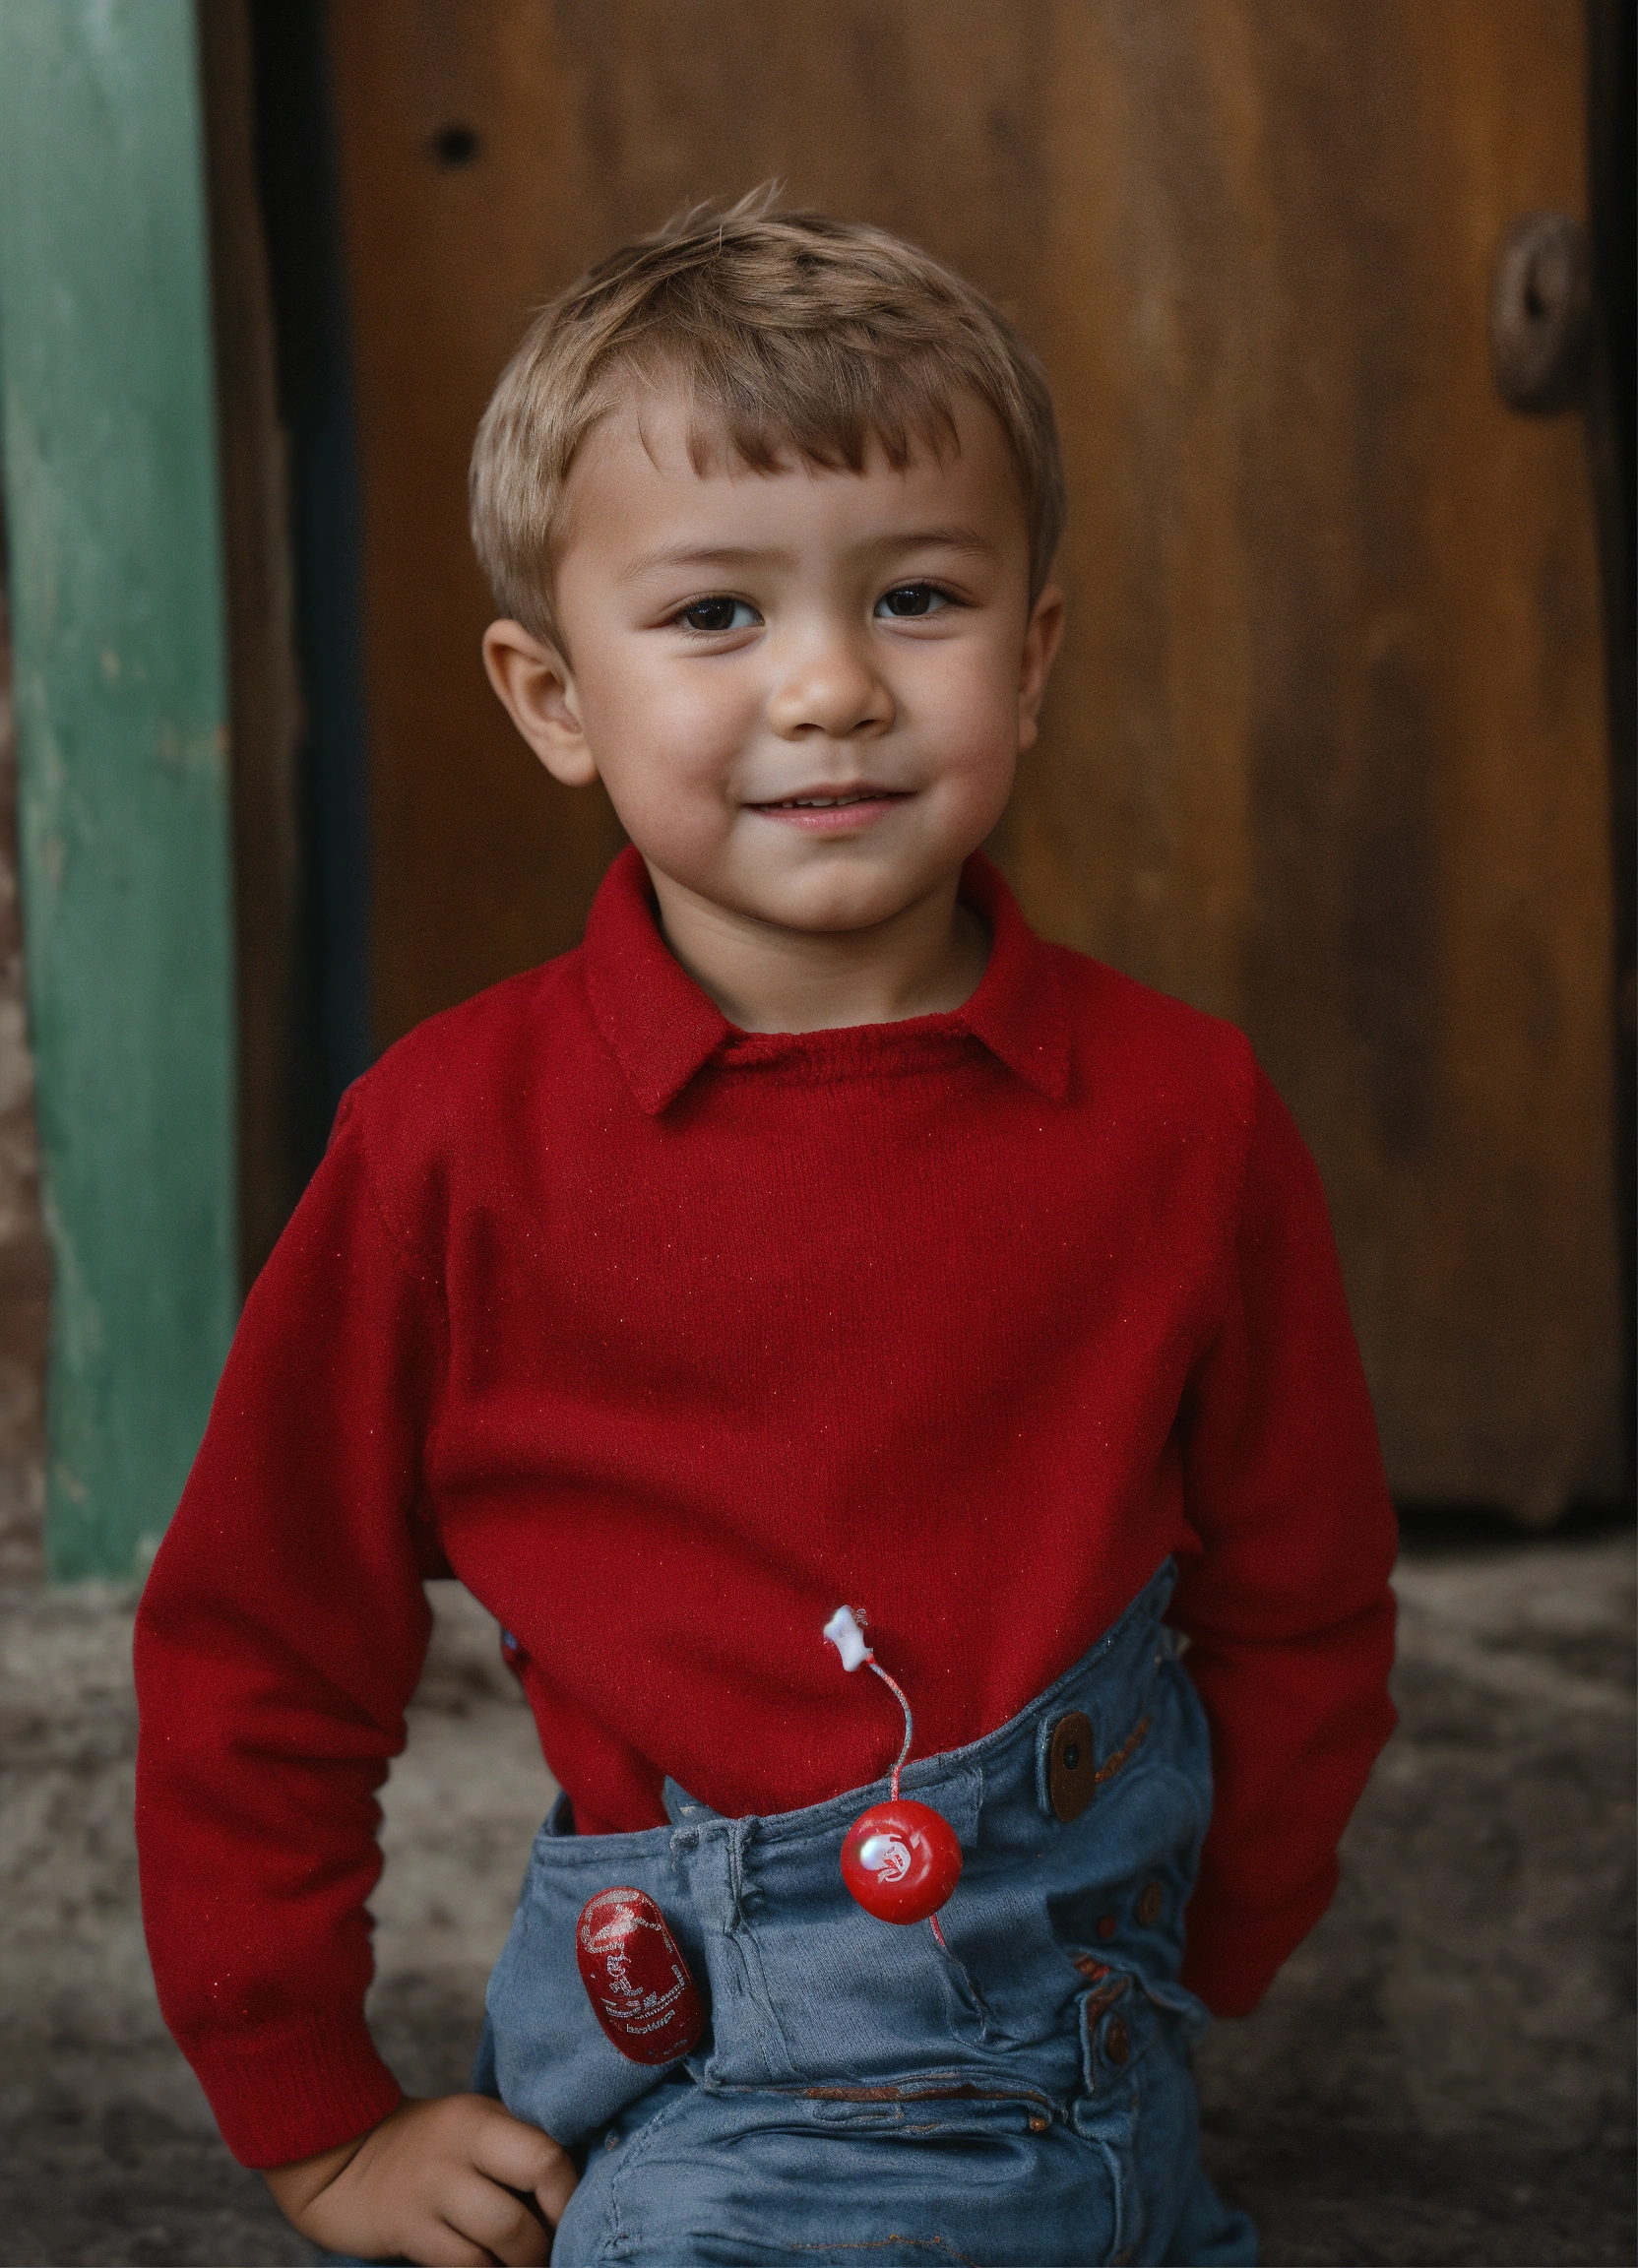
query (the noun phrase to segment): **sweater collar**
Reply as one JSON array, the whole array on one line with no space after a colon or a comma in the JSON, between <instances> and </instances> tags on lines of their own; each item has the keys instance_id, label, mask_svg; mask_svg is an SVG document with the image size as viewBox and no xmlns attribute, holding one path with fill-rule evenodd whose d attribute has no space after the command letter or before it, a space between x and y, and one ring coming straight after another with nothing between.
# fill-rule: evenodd
<instances>
[{"instance_id":1,"label":"sweater collar","mask_svg":"<svg viewBox=\"0 0 1638 2268\"><path fill-rule=\"evenodd\" d=\"M736 1030L665 948L650 884L638 850L628 846L616 858L597 893L584 938L587 986L593 1014L642 1108L652 1116L662 1112ZM1052 956L1031 930L1005 881L989 859L976 852L964 866L960 892L984 917L993 938L986 970L972 997L959 1010L876 1029L970 1034L1015 1075L1042 1094L1060 1101L1068 1087L1069 1051L1067 1023Z\"/></svg>"}]
</instances>

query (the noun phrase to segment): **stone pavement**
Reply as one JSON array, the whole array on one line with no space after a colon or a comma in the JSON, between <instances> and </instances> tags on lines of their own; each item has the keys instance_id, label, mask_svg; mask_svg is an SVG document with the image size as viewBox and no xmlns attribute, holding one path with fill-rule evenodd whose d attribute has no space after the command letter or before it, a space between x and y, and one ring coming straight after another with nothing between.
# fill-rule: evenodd
<instances>
[{"instance_id":1,"label":"stone pavement","mask_svg":"<svg viewBox=\"0 0 1638 2268\"><path fill-rule=\"evenodd\" d=\"M1220 2027L1200 2059L1210 2160L1223 2187L1257 2216L1269 2263L1597 2263L1633 2261L1633 1539L1631 1531L1517 1541L1446 1526L1442 1541L1416 1541L1402 1562L1401 1733L1384 1758L1349 1836L1339 1901L1249 2022ZM311 2257L218 2141L195 2084L161 2029L143 1958L129 1822L134 1718L129 1686L130 1598L103 1589L49 1595L23 1579L0 1593L0 2263L297 2263ZM453 1586L439 1586L439 1631L389 1797L373 2018L388 2056L413 2091L460 2085L529 1842L550 1793L528 1718L495 1655L492 1624Z\"/></svg>"}]
</instances>

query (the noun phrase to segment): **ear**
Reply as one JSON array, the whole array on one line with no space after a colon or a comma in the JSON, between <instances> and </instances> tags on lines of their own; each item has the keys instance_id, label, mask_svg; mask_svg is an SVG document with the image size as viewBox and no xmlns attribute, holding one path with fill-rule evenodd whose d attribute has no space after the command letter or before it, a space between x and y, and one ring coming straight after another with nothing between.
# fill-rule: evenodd
<instances>
[{"instance_id":1,"label":"ear","mask_svg":"<svg viewBox=\"0 0 1638 2268\"><path fill-rule=\"evenodd\" d=\"M566 656L554 645L537 639L514 619L491 622L482 639L483 660L489 681L522 736L548 772L564 786L588 786L598 774L581 723L572 675Z\"/></svg>"},{"instance_id":2,"label":"ear","mask_svg":"<svg viewBox=\"0 0 1638 2268\"><path fill-rule=\"evenodd\" d=\"M1019 692L1019 745L1021 753L1033 746L1039 734L1039 714L1064 628L1066 603L1061 589L1049 583L1040 594L1027 624L1021 664Z\"/></svg>"}]
</instances>

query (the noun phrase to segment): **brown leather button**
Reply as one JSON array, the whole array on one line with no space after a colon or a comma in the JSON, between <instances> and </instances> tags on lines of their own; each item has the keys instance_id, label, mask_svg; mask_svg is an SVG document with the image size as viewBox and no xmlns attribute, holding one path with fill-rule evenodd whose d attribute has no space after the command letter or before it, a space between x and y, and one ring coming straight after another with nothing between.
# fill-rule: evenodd
<instances>
[{"instance_id":1,"label":"brown leather button","mask_svg":"<svg viewBox=\"0 0 1638 2268\"><path fill-rule=\"evenodd\" d=\"M1118 2066L1125 2065L1130 2053L1130 2043L1128 2030L1123 2018L1116 2016L1108 2023L1104 2037L1104 2048L1109 2060Z\"/></svg>"},{"instance_id":2,"label":"brown leather button","mask_svg":"<svg viewBox=\"0 0 1638 2268\"><path fill-rule=\"evenodd\" d=\"M1114 1935L1118 1926L1116 1918L1112 1915L1104 1915L1100 1917L1096 1924L1097 1935L1102 1939L1106 1940Z\"/></svg>"},{"instance_id":3,"label":"brown leather button","mask_svg":"<svg viewBox=\"0 0 1638 2268\"><path fill-rule=\"evenodd\" d=\"M1059 1821L1067 1824L1080 1816L1091 1800L1097 1784L1091 1722L1083 1712L1072 1712L1056 1723L1051 1739L1048 1768L1048 1791L1052 1808Z\"/></svg>"},{"instance_id":4,"label":"brown leather button","mask_svg":"<svg viewBox=\"0 0 1638 2268\"><path fill-rule=\"evenodd\" d=\"M1163 1887L1157 1880L1151 1880L1140 1890L1134 1905L1134 1914L1139 1924L1145 1927L1152 1927L1161 1920L1164 1910L1165 1900Z\"/></svg>"}]
</instances>

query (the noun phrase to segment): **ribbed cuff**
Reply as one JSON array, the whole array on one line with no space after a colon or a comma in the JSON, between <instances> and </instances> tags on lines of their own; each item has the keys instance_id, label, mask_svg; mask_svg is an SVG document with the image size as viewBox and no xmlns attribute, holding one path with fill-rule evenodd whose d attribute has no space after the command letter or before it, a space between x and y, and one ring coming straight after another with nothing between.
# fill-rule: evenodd
<instances>
[{"instance_id":1,"label":"ribbed cuff","mask_svg":"<svg viewBox=\"0 0 1638 2268\"><path fill-rule=\"evenodd\" d=\"M1179 1981L1220 2017L1247 2016L1259 2002L1282 1965L1322 1917L1335 1892L1339 1872L1334 1863L1324 1875L1279 1911L1237 1908L1205 1892L1197 1893L1186 1911L1186 1941Z\"/></svg>"},{"instance_id":2,"label":"ribbed cuff","mask_svg":"<svg viewBox=\"0 0 1638 2268\"><path fill-rule=\"evenodd\" d=\"M291 2164L361 2135L396 2108L404 2093L378 2054L361 2015L350 2014L275 2032L249 2032L182 2044L209 2100L228 2148L241 2164L259 2171Z\"/></svg>"}]
</instances>

